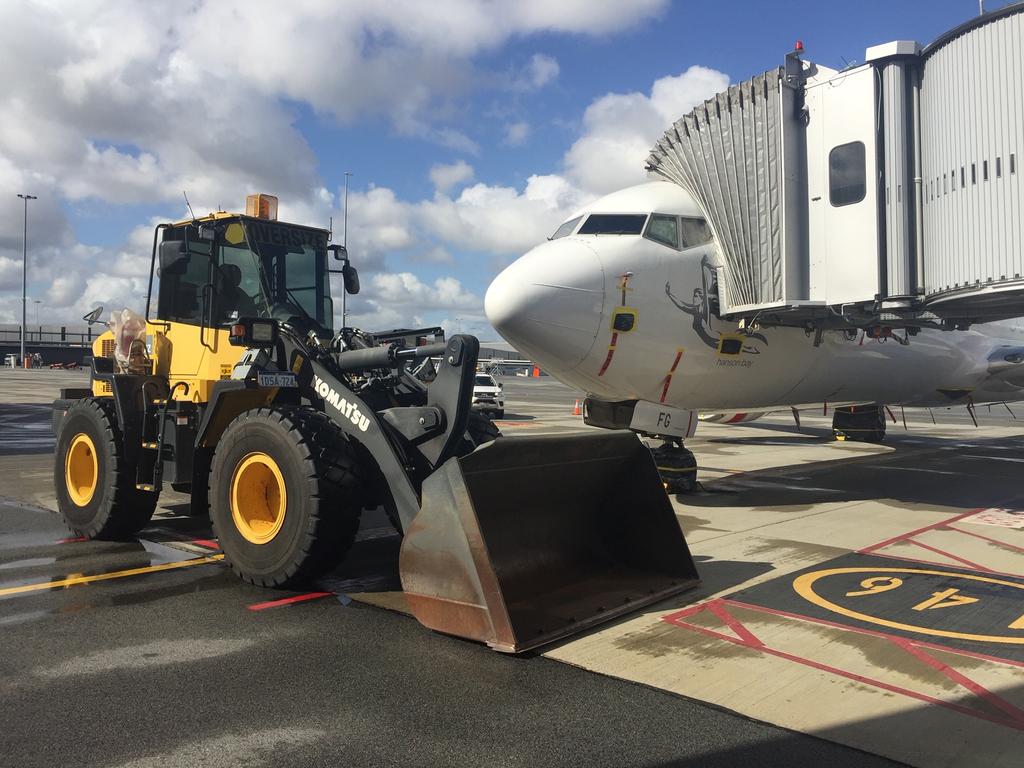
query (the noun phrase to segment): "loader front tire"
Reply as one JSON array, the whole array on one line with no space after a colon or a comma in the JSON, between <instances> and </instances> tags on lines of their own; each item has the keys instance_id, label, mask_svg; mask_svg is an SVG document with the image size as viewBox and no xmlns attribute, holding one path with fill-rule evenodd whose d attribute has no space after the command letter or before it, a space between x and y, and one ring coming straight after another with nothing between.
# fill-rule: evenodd
<instances>
[{"instance_id":1,"label":"loader front tire","mask_svg":"<svg viewBox=\"0 0 1024 768\"><path fill-rule=\"evenodd\" d=\"M472 411L467 422L467 434L473 444L467 452L471 452L476 447L502 437L501 431L493 422L493 421L477 411Z\"/></svg>"},{"instance_id":2,"label":"loader front tire","mask_svg":"<svg viewBox=\"0 0 1024 768\"><path fill-rule=\"evenodd\" d=\"M120 540L134 537L151 519L158 497L156 493L136 490L136 466L126 458L123 434L118 424L113 400L109 398L85 398L72 404L61 422L55 454L54 477L58 508L66 524L77 535L92 539Z\"/></svg>"},{"instance_id":3,"label":"loader front tire","mask_svg":"<svg viewBox=\"0 0 1024 768\"><path fill-rule=\"evenodd\" d=\"M226 428L215 450L210 473L209 500L214 532L230 564L243 580L260 586L279 587L297 586L338 565L351 546L358 526L362 505L362 485L354 450L342 431L324 414L306 407L260 408L242 413Z\"/></svg>"}]
</instances>

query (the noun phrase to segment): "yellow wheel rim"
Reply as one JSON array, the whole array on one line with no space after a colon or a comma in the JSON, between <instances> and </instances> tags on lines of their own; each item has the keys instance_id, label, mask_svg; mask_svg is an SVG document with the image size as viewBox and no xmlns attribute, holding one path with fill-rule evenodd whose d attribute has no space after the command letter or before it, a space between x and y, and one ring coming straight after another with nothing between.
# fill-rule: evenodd
<instances>
[{"instance_id":1,"label":"yellow wheel rim","mask_svg":"<svg viewBox=\"0 0 1024 768\"><path fill-rule=\"evenodd\" d=\"M88 505L94 496L98 483L98 462L95 445L89 435L80 432L72 439L66 455L65 464L65 474L66 488L73 503L81 507Z\"/></svg>"},{"instance_id":2,"label":"yellow wheel rim","mask_svg":"<svg viewBox=\"0 0 1024 768\"><path fill-rule=\"evenodd\" d=\"M282 474L275 460L265 453L256 452L246 455L236 467L231 480L231 509L233 521L238 532L249 542L260 545L270 542L281 530L285 517L287 505L287 494Z\"/></svg>"}]
</instances>

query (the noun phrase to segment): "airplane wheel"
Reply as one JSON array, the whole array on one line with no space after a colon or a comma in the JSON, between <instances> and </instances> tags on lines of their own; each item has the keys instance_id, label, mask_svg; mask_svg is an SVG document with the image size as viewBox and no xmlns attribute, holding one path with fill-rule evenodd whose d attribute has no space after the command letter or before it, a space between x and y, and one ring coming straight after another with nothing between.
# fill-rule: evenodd
<instances>
[{"instance_id":1,"label":"airplane wheel","mask_svg":"<svg viewBox=\"0 0 1024 768\"><path fill-rule=\"evenodd\" d=\"M697 474L697 464L694 454L682 445L670 442L666 442L661 445L650 449L666 491L671 494L682 493L692 493L698 489Z\"/></svg>"},{"instance_id":2,"label":"airplane wheel","mask_svg":"<svg viewBox=\"0 0 1024 768\"><path fill-rule=\"evenodd\" d=\"M342 431L324 414L308 408L261 408L242 413L226 429L215 450L210 472L209 501L214 532L232 568L246 581L261 586L286 587L300 584L335 567L350 549L359 524L363 495L360 469L352 446Z\"/></svg>"},{"instance_id":3,"label":"airplane wheel","mask_svg":"<svg viewBox=\"0 0 1024 768\"><path fill-rule=\"evenodd\" d=\"M158 494L135 489L136 466L125 457L124 438L118 425L113 399L85 398L72 404L61 422L55 454L54 477L58 508L66 524L75 534L91 539L119 540L132 537L148 523L154 511Z\"/></svg>"},{"instance_id":4,"label":"airplane wheel","mask_svg":"<svg viewBox=\"0 0 1024 768\"><path fill-rule=\"evenodd\" d=\"M855 406L835 409L833 417L833 432L836 440L844 440L877 443L883 442L886 432L886 423L884 409L880 406Z\"/></svg>"}]
</instances>

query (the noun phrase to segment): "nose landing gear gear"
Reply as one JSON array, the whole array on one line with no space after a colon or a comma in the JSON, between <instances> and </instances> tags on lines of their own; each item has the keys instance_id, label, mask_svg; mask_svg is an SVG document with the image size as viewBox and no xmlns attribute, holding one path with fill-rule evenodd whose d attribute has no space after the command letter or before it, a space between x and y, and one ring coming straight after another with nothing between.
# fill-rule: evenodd
<instances>
[{"instance_id":1,"label":"nose landing gear gear","mask_svg":"<svg viewBox=\"0 0 1024 768\"><path fill-rule=\"evenodd\" d=\"M886 420L883 406L877 405L866 405L836 408L833 417L833 432L836 440L845 440L878 443L884 439L886 431Z\"/></svg>"},{"instance_id":2,"label":"nose landing gear gear","mask_svg":"<svg viewBox=\"0 0 1024 768\"><path fill-rule=\"evenodd\" d=\"M698 489L696 460L693 453L684 447L682 439L663 437L664 442L659 446L651 448L651 452L667 493L692 493Z\"/></svg>"}]
</instances>

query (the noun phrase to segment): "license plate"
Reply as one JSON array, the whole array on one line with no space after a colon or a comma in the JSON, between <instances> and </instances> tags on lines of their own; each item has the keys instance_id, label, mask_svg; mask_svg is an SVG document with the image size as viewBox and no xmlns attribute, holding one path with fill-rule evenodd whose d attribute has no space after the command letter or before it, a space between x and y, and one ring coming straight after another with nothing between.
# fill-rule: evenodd
<instances>
[{"instance_id":1,"label":"license plate","mask_svg":"<svg viewBox=\"0 0 1024 768\"><path fill-rule=\"evenodd\" d=\"M280 372L276 373L258 373L258 382L261 387L293 388L297 386L297 378L294 373L286 372Z\"/></svg>"}]
</instances>

